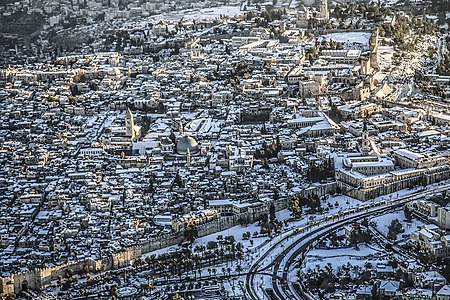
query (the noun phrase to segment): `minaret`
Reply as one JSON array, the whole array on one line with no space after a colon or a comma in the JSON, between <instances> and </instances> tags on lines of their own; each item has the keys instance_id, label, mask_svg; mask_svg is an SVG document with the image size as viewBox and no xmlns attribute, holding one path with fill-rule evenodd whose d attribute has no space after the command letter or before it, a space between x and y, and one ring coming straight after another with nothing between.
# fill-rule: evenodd
<instances>
[{"instance_id":1,"label":"minaret","mask_svg":"<svg viewBox=\"0 0 450 300\"><path fill-rule=\"evenodd\" d=\"M182 121L180 119L179 124L179 130L182 137L184 134L184 130Z\"/></svg>"},{"instance_id":2,"label":"minaret","mask_svg":"<svg viewBox=\"0 0 450 300\"><path fill-rule=\"evenodd\" d=\"M370 149L369 133L367 129L367 118L366 120L367 113L365 113L363 122L362 139L362 143L361 152L362 156L368 156Z\"/></svg>"},{"instance_id":3,"label":"minaret","mask_svg":"<svg viewBox=\"0 0 450 300\"><path fill-rule=\"evenodd\" d=\"M128 107L127 109L126 118L125 120L126 134L129 138L130 136L132 141L135 137L134 122L134 118L132 113L130 109Z\"/></svg>"},{"instance_id":4,"label":"minaret","mask_svg":"<svg viewBox=\"0 0 450 300\"><path fill-rule=\"evenodd\" d=\"M190 166L191 162L191 156L190 149L187 149L186 164L186 166Z\"/></svg>"}]
</instances>

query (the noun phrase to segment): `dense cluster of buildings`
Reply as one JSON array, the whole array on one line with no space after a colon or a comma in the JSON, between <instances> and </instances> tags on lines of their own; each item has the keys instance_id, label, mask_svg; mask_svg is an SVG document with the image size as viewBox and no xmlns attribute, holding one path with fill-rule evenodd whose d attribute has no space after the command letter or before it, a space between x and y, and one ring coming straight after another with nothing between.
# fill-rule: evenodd
<instances>
[{"instance_id":1,"label":"dense cluster of buildings","mask_svg":"<svg viewBox=\"0 0 450 300\"><path fill-rule=\"evenodd\" d=\"M330 18L326 0L313 8L281 6L282 14L263 25L260 17L241 11L235 17L221 16L205 21L200 25L176 17L152 24L134 16L143 16L171 9L171 1L154 1L139 5L130 1L121 1L124 10L118 8L118 1L71 1L75 16L89 12L84 23L92 31L96 12L102 11L104 20L122 17L115 25L112 41L106 34L92 43L92 51L63 52L49 63L50 53L34 50L36 64L4 65L0 70L0 140L0 157L2 164L0 171L0 267L4 278L0 292L19 292L28 278L10 277L28 270L72 264L81 261L97 261L165 234L171 234L227 217L247 223L266 216L272 203L278 209L287 208L290 196L306 191L322 195L332 190L365 200L417 185L427 185L450 177L448 158L450 110L437 98L415 105L403 105L402 83L389 80L390 68L379 65L379 61L389 58L394 50L386 46L380 51L382 42L375 24L364 32L354 32L357 42L342 41L340 33L309 37L305 35L310 18L327 23ZM334 159L336 177L313 180L306 175L313 165L320 165L330 158ZM67 22L60 1L44 7L53 27ZM32 284L38 288L51 284L50 280ZM7 5L0 11L4 16L13 6ZM202 5L183 1L190 8ZM320 183L328 180L326 190Z\"/></svg>"},{"instance_id":2,"label":"dense cluster of buildings","mask_svg":"<svg viewBox=\"0 0 450 300\"><path fill-rule=\"evenodd\" d=\"M86 0L73 0L65 2L50 0L45 0L40 3L35 1L30 1L6 2L0 9L0 14L5 18L17 15L22 13L33 14L40 14L45 16L45 21L44 28L73 28L78 25L90 25L95 24L99 21L108 21L119 18L127 18L146 17L160 13L186 9L199 9L223 5L237 5L239 1L220 1L222 0L208 2L204 1L189 1L175 2L163 0L154 0L145 2L129 0L96 1Z\"/></svg>"}]
</instances>

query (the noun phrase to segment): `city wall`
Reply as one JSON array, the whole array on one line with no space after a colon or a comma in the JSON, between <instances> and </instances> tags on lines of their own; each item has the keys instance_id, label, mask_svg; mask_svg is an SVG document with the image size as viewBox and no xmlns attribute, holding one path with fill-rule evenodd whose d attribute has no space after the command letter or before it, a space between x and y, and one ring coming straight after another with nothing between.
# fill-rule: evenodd
<instances>
[{"instance_id":1,"label":"city wall","mask_svg":"<svg viewBox=\"0 0 450 300\"><path fill-rule=\"evenodd\" d=\"M129 247L124 250L96 260L92 259L87 259L76 262L53 267L39 268L30 271L17 273L0 277L0 293L7 294L16 294L25 288L36 290L40 290L49 286L60 276L65 277L67 272L78 273L88 268L93 271L98 272L130 266L133 262L144 254L148 253L155 250L177 245L184 241L183 231L170 234L164 235L154 239L150 239L145 243ZM234 215L235 216L223 217L197 226L198 237L202 237L211 234L228 229L241 223L242 219L248 219L248 216ZM333 193L336 187L336 183L328 183L330 184L314 185L301 191L299 194L306 197L312 193L316 194L320 197L328 193ZM277 211L287 208L289 203L289 198L281 198L274 201L274 206ZM258 219L263 215L268 214L271 201L265 205L266 207L254 214L250 220L252 222Z\"/></svg>"}]
</instances>

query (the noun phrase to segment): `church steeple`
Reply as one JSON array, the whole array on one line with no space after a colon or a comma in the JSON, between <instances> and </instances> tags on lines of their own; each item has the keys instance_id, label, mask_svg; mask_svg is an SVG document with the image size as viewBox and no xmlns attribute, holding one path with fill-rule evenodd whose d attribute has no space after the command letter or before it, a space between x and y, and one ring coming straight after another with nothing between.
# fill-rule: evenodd
<instances>
[{"instance_id":1,"label":"church steeple","mask_svg":"<svg viewBox=\"0 0 450 300\"><path fill-rule=\"evenodd\" d=\"M135 128L134 122L134 118L132 113L129 107L127 107L126 120L125 118L126 135L132 139L130 140L134 140L135 136L135 131L134 126Z\"/></svg>"},{"instance_id":2,"label":"church steeple","mask_svg":"<svg viewBox=\"0 0 450 300\"><path fill-rule=\"evenodd\" d=\"M180 120L179 123L178 127L179 125L179 130L182 137L184 134L184 128L182 120Z\"/></svg>"},{"instance_id":3,"label":"church steeple","mask_svg":"<svg viewBox=\"0 0 450 300\"><path fill-rule=\"evenodd\" d=\"M361 152L362 156L368 156L370 149L370 145L369 134L367 126L367 111L364 111L362 115L363 115L363 122L362 135Z\"/></svg>"},{"instance_id":4,"label":"church steeple","mask_svg":"<svg viewBox=\"0 0 450 300\"><path fill-rule=\"evenodd\" d=\"M328 20L329 18L328 4L328 0L322 0L320 4L320 15L322 19Z\"/></svg>"}]
</instances>

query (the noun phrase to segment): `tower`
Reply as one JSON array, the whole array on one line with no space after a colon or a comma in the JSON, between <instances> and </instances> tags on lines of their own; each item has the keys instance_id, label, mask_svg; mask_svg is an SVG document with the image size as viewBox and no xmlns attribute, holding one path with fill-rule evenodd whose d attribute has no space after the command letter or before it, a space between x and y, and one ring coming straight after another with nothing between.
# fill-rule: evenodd
<instances>
[{"instance_id":1,"label":"tower","mask_svg":"<svg viewBox=\"0 0 450 300\"><path fill-rule=\"evenodd\" d=\"M178 125L181 137L182 136L184 135L184 128L182 120L180 120Z\"/></svg>"},{"instance_id":2,"label":"tower","mask_svg":"<svg viewBox=\"0 0 450 300\"><path fill-rule=\"evenodd\" d=\"M364 118L363 121L362 140L361 151L362 156L368 156L370 150L370 146L369 133L367 127L367 121L366 116L367 118L367 112L365 112L363 118Z\"/></svg>"},{"instance_id":3,"label":"tower","mask_svg":"<svg viewBox=\"0 0 450 300\"><path fill-rule=\"evenodd\" d=\"M186 166L190 166L191 162L191 156L190 149L187 149L186 158Z\"/></svg>"},{"instance_id":4,"label":"tower","mask_svg":"<svg viewBox=\"0 0 450 300\"><path fill-rule=\"evenodd\" d=\"M321 0L320 9L320 14L321 18L327 20L329 19L329 15L328 6L327 0Z\"/></svg>"},{"instance_id":5,"label":"tower","mask_svg":"<svg viewBox=\"0 0 450 300\"><path fill-rule=\"evenodd\" d=\"M369 40L370 49L372 50L376 50L378 48L379 44L379 27L376 27L372 33Z\"/></svg>"},{"instance_id":6,"label":"tower","mask_svg":"<svg viewBox=\"0 0 450 300\"><path fill-rule=\"evenodd\" d=\"M126 135L129 137L131 137L132 141L135 137L135 133L134 126L135 128L134 122L134 118L132 113L130 109L128 108L127 107L126 120L125 118Z\"/></svg>"},{"instance_id":7,"label":"tower","mask_svg":"<svg viewBox=\"0 0 450 300\"><path fill-rule=\"evenodd\" d=\"M297 18L296 23L297 27L302 28L308 28L308 23L311 16L310 15L309 9L307 9L307 8L303 6L299 8L297 14Z\"/></svg>"},{"instance_id":8,"label":"tower","mask_svg":"<svg viewBox=\"0 0 450 300\"><path fill-rule=\"evenodd\" d=\"M379 67L378 51L379 41L379 29L380 28L376 27L371 36L369 41L371 53L370 51L370 64L373 69L378 69Z\"/></svg>"},{"instance_id":9,"label":"tower","mask_svg":"<svg viewBox=\"0 0 450 300\"><path fill-rule=\"evenodd\" d=\"M226 157L228 158L233 155L233 150L231 146L232 145L227 145L226 148Z\"/></svg>"}]
</instances>

